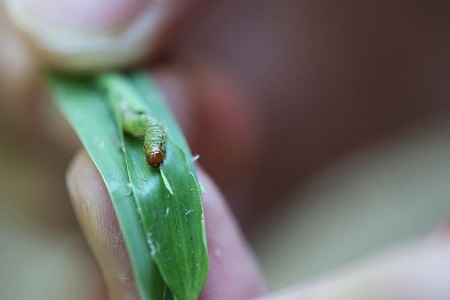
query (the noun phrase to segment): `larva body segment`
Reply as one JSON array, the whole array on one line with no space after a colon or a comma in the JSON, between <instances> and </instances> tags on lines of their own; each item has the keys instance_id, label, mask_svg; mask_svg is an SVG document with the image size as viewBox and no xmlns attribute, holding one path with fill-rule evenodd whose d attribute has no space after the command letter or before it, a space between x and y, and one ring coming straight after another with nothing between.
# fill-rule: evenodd
<instances>
[{"instance_id":1,"label":"larva body segment","mask_svg":"<svg viewBox=\"0 0 450 300\"><path fill-rule=\"evenodd\" d=\"M165 132L163 127L161 123L157 119L153 117L149 117L147 131L144 138L144 146L147 160L148 164L157 169L162 163L164 159L165 149Z\"/></svg>"},{"instance_id":2,"label":"larva body segment","mask_svg":"<svg viewBox=\"0 0 450 300\"><path fill-rule=\"evenodd\" d=\"M119 107L121 115L123 130L134 137L139 138L143 138L144 147L147 163L154 168L159 168L163 162L165 154L165 131L163 126L156 117L147 112L135 111L130 108L125 101L119 102Z\"/></svg>"},{"instance_id":3,"label":"larva body segment","mask_svg":"<svg viewBox=\"0 0 450 300\"><path fill-rule=\"evenodd\" d=\"M127 113L122 116L122 120L123 128L124 132L125 132L137 138L144 138L147 131L149 120L148 122L148 117L146 114L142 113L135 113L131 114Z\"/></svg>"},{"instance_id":4,"label":"larva body segment","mask_svg":"<svg viewBox=\"0 0 450 300\"><path fill-rule=\"evenodd\" d=\"M121 120L124 132L133 136L137 138L144 138L148 125L148 116L143 112L139 112L134 110L130 107L126 101L119 101L118 106Z\"/></svg>"}]
</instances>

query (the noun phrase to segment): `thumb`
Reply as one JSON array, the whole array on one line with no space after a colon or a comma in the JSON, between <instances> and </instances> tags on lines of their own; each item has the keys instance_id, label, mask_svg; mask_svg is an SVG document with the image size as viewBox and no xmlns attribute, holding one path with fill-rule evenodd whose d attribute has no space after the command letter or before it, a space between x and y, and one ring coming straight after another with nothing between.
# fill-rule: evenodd
<instances>
[{"instance_id":1,"label":"thumb","mask_svg":"<svg viewBox=\"0 0 450 300\"><path fill-rule=\"evenodd\" d=\"M14 26L21 32L41 63L58 67L66 70L83 71L91 71L122 67L135 63L149 55L153 55L163 46L179 27L179 22L185 14L193 9L196 0L181 1L175 0L160 1L144 0L80 0L76 1L62 0L5 0L7 12Z\"/></svg>"},{"instance_id":2,"label":"thumb","mask_svg":"<svg viewBox=\"0 0 450 300\"><path fill-rule=\"evenodd\" d=\"M138 294L133 279L131 267L123 238L109 195L98 171L91 160L85 152L80 152L73 161L67 177L68 186L75 212L85 236L102 271L110 299L138 299ZM200 168L198 174L205 191L202 199L205 215L206 233L209 255L209 272L207 282L199 299L205 300L230 299L246 299L260 295L264 290L264 282L254 257L239 229L230 211L225 204L225 200L211 180Z\"/></svg>"}]
</instances>

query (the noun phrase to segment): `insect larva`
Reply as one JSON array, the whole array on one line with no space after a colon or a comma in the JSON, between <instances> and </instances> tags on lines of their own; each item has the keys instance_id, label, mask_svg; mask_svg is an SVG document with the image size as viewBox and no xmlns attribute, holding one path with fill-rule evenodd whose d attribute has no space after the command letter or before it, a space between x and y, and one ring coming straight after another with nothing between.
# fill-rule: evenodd
<instances>
[{"instance_id":1,"label":"insect larva","mask_svg":"<svg viewBox=\"0 0 450 300\"><path fill-rule=\"evenodd\" d=\"M165 134L164 129L161 123L157 119L153 117L148 117L148 124L144 139L144 145L147 162L150 165L155 168L158 168L162 163L164 159L165 149Z\"/></svg>"},{"instance_id":2,"label":"insect larva","mask_svg":"<svg viewBox=\"0 0 450 300\"><path fill-rule=\"evenodd\" d=\"M147 163L154 168L159 168L162 163L163 163L165 154L165 131L163 126L156 117L146 112L132 110L124 100L119 103L119 108L121 115L122 123L124 132L125 132L137 138L143 138L143 142L144 146Z\"/></svg>"}]
</instances>

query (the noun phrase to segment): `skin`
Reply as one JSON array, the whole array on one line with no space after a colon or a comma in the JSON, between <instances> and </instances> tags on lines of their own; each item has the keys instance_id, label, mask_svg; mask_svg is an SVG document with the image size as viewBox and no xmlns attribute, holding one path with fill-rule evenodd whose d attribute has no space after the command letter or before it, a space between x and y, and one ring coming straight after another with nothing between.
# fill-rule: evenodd
<instances>
[{"instance_id":1,"label":"skin","mask_svg":"<svg viewBox=\"0 0 450 300\"><path fill-rule=\"evenodd\" d=\"M280 204L280 200L297 183L330 162L357 147L374 141L431 113L448 110L448 79L450 75L448 19L442 12L449 8L446 1L370 1L366 3L286 0L279 2L265 0L237 1L209 1L201 7L194 1L182 2L164 1L154 8L153 22L140 40L146 45L119 43L118 48L88 51L89 40L75 53L60 52L37 42L39 37L49 37L49 32L33 32L18 20L14 26L23 34L20 40L13 34L3 35L21 53L18 59L8 59L9 52L2 52L2 73L10 76L1 81L4 101L0 112L7 112L1 121L18 137L24 135L33 146L35 158L44 156L49 146L40 138L30 142L29 131L36 132L35 136L57 141L52 148L69 154L75 140L65 131L55 140L55 132L42 125L53 120L52 129L64 123L48 117L32 117L46 105L44 100L37 101L39 86L30 57L44 65L52 65L77 72L110 66L137 64L148 66L149 72L166 95L195 153L201 153L201 163L225 193L221 193L205 172L200 175L206 190L205 213L207 220L208 244L212 253L219 249L220 256L211 256L211 272L201 299L239 299L263 297L264 283L235 218L239 220L246 232L251 233ZM339 299L344 292L347 299L366 299L368 294L383 299L433 299L450 298L450 288L433 274L449 278L449 227L445 225L424 241L389 257L306 285L300 284L285 292L267 296L263 299ZM120 275L130 273L125 249L111 247L112 241L122 240L107 194L102 193L103 182L87 156L81 152L74 160L68 174L68 185L76 215L94 255L103 272L109 299L135 298L135 288L120 281ZM91 22L97 34L120 39L127 20L134 20L130 15L148 2L130 1L129 6L110 15L103 9L105 1L95 1L98 11L59 5L58 17L68 31L83 34ZM55 20L30 6L28 14L40 20ZM8 119L8 115L31 116ZM57 32L58 40L65 38L62 32ZM23 39L29 43L25 48L20 45ZM233 213L223 204L230 203ZM267 175L268 161L272 171ZM190 20L185 16L196 13Z\"/></svg>"}]
</instances>

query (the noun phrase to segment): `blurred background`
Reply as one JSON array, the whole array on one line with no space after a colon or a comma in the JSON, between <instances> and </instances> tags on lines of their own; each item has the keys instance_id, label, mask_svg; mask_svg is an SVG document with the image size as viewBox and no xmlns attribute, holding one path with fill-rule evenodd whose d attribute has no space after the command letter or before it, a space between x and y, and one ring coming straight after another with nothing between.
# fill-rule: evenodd
<instances>
[{"instance_id":1,"label":"blurred background","mask_svg":"<svg viewBox=\"0 0 450 300\"><path fill-rule=\"evenodd\" d=\"M214 154L205 154L205 169L218 181L250 240L265 273L271 289L279 289L299 281L306 281L384 250L423 238L447 219L450 212L450 105L448 100L450 95L450 5L445 1L308 1L231 0L206 2L174 48L174 56L205 59L227 69L248 91L250 104L263 127L263 145L259 161L246 172L228 173L214 166ZM40 76L30 60L27 50L10 29L2 11L0 21L0 299L88 299L101 283L95 276L96 267L80 232L68 200L64 176L71 157L79 145L41 88ZM273 153L278 154L275 161L269 159Z\"/></svg>"}]
</instances>

